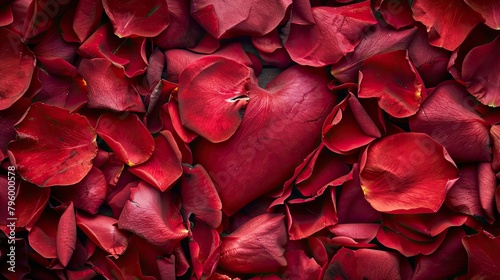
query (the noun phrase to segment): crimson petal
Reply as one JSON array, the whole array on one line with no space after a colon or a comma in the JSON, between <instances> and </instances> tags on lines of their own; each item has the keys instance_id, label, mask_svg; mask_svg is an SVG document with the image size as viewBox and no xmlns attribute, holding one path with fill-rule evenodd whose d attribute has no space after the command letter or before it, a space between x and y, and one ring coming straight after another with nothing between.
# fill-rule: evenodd
<instances>
[{"instance_id":1,"label":"crimson petal","mask_svg":"<svg viewBox=\"0 0 500 280\"><path fill-rule=\"evenodd\" d=\"M22 120L15 126L18 134L18 140L9 144L9 150L13 157L12 162L16 163L19 174L26 180L43 187L48 187L56 185L71 185L79 182L85 177L92 167L92 160L97 154L96 134L86 118L77 114L70 114L67 110L35 102L30 108Z\"/></svg>"},{"instance_id":2,"label":"crimson petal","mask_svg":"<svg viewBox=\"0 0 500 280\"><path fill-rule=\"evenodd\" d=\"M468 264L467 279L474 279L478 278L482 279L496 279L500 273L500 266L497 260L498 256L498 252L500 249L500 237L494 237L487 232L481 230L478 234L464 237L462 240L463 245L464 245L468 255Z\"/></svg>"},{"instance_id":3,"label":"crimson petal","mask_svg":"<svg viewBox=\"0 0 500 280\"><path fill-rule=\"evenodd\" d=\"M145 126L140 120L137 115L133 114L124 113L120 115L106 113L101 115L96 126L96 131L110 147L121 161L131 166L137 165L146 162L153 154L155 147L155 141Z\"/></svg>"},{"instance_id":4,"label":"crimson petal","mask_svg":"<svg viewBox=\"0 0 500 280\"><path fill-rule=\"evenodd\" d=\"M353 51L363 37L368 28L377 23L372 13L369 1L364 1L360 3L338 7L318 7L312 8L312 14L316 23L312 25L304 25L293 21L290 29L290 33L285 43L285 47L292 59L299 64L319 67L324 66L338 62L341 58L349 52Z\"/></svg>"},{"instance_id":5,"label":"crimson petal","mask_svg":"<svg viewBox=\"0 0 500 280\"><path fill-rule=\"evenodd\" d=\"M398 133L384 138L371 144L363 154L361 161L360 172L361 187L365 195L365 199L378 211L390 213L436 213L443 203L448 190L458 178L459 174L455 164L444 148L425 134L419 133Z\"/></svg>"},{"instance_id":6,"label":"crimson petal","mask_svg":"<svg viewBox=\"0 0 500 280\"><path fill-rule=\"evenodd\" d=\"M11 141L15 139L16 133L14 126L24 115L27 110L31 104L29 100L25 98L21 98L7 109L0 111L0 161L7 157L8 145Z\"/></svg>"},{"instance_id":7,"label":"crimson petal","mask_svg":"<svg viewBox=\"0 0 500 280\"><path fill-rule=\"evenodd\" d=\"M439 0L435 1L425 0L415 0L412 7L414 19L421 22L427 27L430 44L436 46L445 48L452 51L456 49L465 39L474 26L483 20L481 16L467 5L463 0Z\"/></svg>"},{"instance_id":8,"label":"crimson petal","mask_svg":"<svg viewBox=\"0 0 500 280\"><path fill-rule=\"evenodd\" d=\"M33 74L35 68L36 60L35 56L24 42L22 42L20 37L15 33L0 27L0 38L3 38L0 44L0 65L3 65L0 69L0 77L2 77L2 82L0 86L0 110L6 109L16 102L28 90Z\"/></svg>"},{"instance_id":9,"label":"crimson petal","mask_svg":"<svg viewBox=\"0 0 500 280\"><path fill-rule=\"evenodd\" d=\"M400 50L376 55L364 61L360 70L359 79L359 87L358 98L376 98L380 107L389 114L397 118L404 118L414 115L420 107L420 105L426 97L426 92L425 87L417 71L409 59L407 51Z\"/></svg>"},{"instance_id":10,"label":"crimson petal","mask_svg":"<svg viewBox=\"0 0 500 280\"><path fill-rule=\"evenodd\" d=\"M500 35L495 40L490 43L473 48L465 57L462 66L462 78L469 92L477 98L482 104L494 107L500 106L500 99L497 94L500 90L500 65L496 63L499 59L498 53L498 49L500 49Z\"/></svg>"},{"instance_id":11,"label":"crimson petal","mask_svg":"<svg viewBox=\"0 0 500 280\"><path fill-rule=\"evenodd\" d=\"M208 57L196 61L188 66L181 74L179 80L179 92L178 96L179 106L179 112L182 122L186 127L202 136L211 142L216 143L224 141L228 139L234 134L240 125L246 108L250 99L248 93L250 85L251 71L248 67L235 61L219 57Z\"/></svg>"},{"instance_id":12,"label":"crimson petal","mask_svg":"<svg viewBox=\"0 0 500 280\"><path fill-rule=\"evenodd\" d=\"M125 204L120 216L118 224L120 228L128 230L144 238L149 242L158 246L167 245L174 248L177 242L187 236L188 231L184 226L182 217L177 207L172 193L162 193L157 189L145 183L141 182L130 190L130 198Z\"/></svg>"},{"instance_id":13,"label":"crimson petal","mask_svg":"<svg viewBox=\"0 0 500 280\"><path fill-rule=\"evenodd\" d=\"M170 188L173 184L181 175L183 171L181 165L182 155L172 135L168 130L164 130L154 139L155 143L155 148L151 157L144 163L129 168L129 171L158 189L162 192Z\"/></svg>"},{"instance_id":14,"label":"crimson petal","mask_svg":"<svg viewBox=\"0 0 500 280\"><path fill-rule=\"evenodd\" d=\"M491 161L490 141L489 132L489 124L480 117L478 113L474 111L472 98L464 87L455 81L447 81L440 84L434 89L432 94L426 99L418 113L410 119L410 127L412 131L419 132L423 132L429 135L436 141L444 146L454 160L461 162L480 161ZM475 135L475 137L470 137L470 135Z\"/></svg>"},{"instance_id":15,"label":"crimson petal","mask_svg":"<svg viewBox=\"0 0 500 280\"><path fill-rule=\"evenodd\" d=\"M481 15L485 19L485 23L491 28L496 30L500 30L500 6L496 0L464 0L470 7Z\"/></svg>"},{"instance_id":16,"label":"crimson petal","mask_svg":"<svg viewBox=\"0 0 500 280\"><path fill-rule=\"evenodd\" d=\"M287 235L283 215L266 213L258 216L250 220L229 235L221 238L221 253L219 262L219 266L229 271L244 273L265 273L278 271L281 267L286 265L287 261L283 255L285 251L283 247L287 241Z\"/></svg>"},{"instance_id":17,"label":"crimson petal","mask_svg":"<svg viewBox=\"0 0 500 280\"><path fill-rule=\"evenodd\" d=\"M159 35L162 31L166 29L169 23L169 12L166 0L135 0L124 2L113 0L103 0L102 3L105 11L113 24L115 34L121 38L124 37L136 37L140 36L145 37L153 37Z\"/></svg>"},{"instance_id":18,"label":"crimson petal","mask_svg":"<svg viewBox=\"0 0 500 280\"><path fill-rule=\"evenodd\" d=\"M63 266L66 267L70 261L76 248L77 235L76 226L76 221L73 203L71 201L60 217L57 227L56 246L57 257Z\"/></svg>"}]
</instances>

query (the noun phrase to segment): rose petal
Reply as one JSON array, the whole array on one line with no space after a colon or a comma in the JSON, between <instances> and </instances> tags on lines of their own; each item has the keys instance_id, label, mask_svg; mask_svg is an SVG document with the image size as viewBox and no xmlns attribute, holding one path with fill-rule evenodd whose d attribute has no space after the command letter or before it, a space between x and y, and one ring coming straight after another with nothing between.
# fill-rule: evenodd
<instances>
[{"instance_id":1,"label":"rose petal","mask_svg":"<svg viewBox=\"0 0 500 280\"><path fill-rule=\"evenodd\" d=\"M75 215L73 203L71 201L66 209L60 217L59 222L57 226L56 247L57 257L63 266L66 267L70 261L74 251L75 251L76 245L77 236Z\"/></svg>"},{"instance_id":2,"label":"rose petal","mask_svg":"<svg viewBox=\"0 0 500 280\"><path fill-rule=\"evenodd\" d=\"M500 266L497 260L497 253L500 248L500 237L494 237L490 234L482 230L478 234L470 236L466 236L461 240L467 252L468 256L468 265L467 278L470 279L480 278L485 279L495 279L500 273Z\"/></svg>"},{"instance_id":3,"label":"rose petal","mask_svg":"<svg viewBox=\"0 0 500 280\"><path fill-rule=\"evenodd\" d=\"M369 2L365 1L360 3L339 7L318 7L312 8L312 14L316 23L305 25L298 23L292 22L289 35L285 43L285 47L293 61L303 65L320 67L338 62L341 58L349 52L353 51L363 37L365 32L373 25L377 23L371 11Z\"/></svg>"},{"instance_id":4,"label":"rose petal","mask_svg":"<svg viewBox=\"0 0 500 280\"><path fill-rule=\"evenodd\" d=\"M292 250L285 253L285 257L287 261L287 269L284 274L282 279L290 279L313 280L320 279L321 267L313 258L309 258L303 250Z\"/></svg>"},{"instance_id":5,"label":"rose petal","mask_svg":"<svg viewBox=\"0 0 500 280\"><path fill-rule=\"evenodd\" d=\"M147 129L135 114L124 113L120 115L106 113L101 115L96 126L96 130L100 137L102 137L120 160L130 166L138 165L147 161L153 154L155 147L155 141Z\"/></svg>"},{"instance_id":6,"label":"rose petal","mask_svg":"<svg viewBox=\"0 0 500 280\"><path fill-rule=\"evenodd\" d=\"M0 111L8 108L23 96L23 94L27 91L35 69L36 59L34 55L26 45L22 42L20 37L16 33L0 27L0 37L4 38L0 44L0 65L2 65L0 72L0 77L2 77L2 82L0 86Z\"/></svg>"},{"instance_id":7,"label":"rose petal","mask_svg":"<svg viewBox=\"0 0 500 280\"><path fill-rule=\"evenodd\" d=\"M491 28L496 30L500 30L500 6L496 0L464 0L464 2L468 4L471 8L480 14L486 21L485 23Z\"/></svg>"},{"instance_id":8,"label":"rose petal","mask_svg":"<svg viewBox=\"0 0 500 280\"><path fill-rule=\"evenodd\" d=\"M415 68L409 59L407 51L400 50L372 56L364 61L360 70L359 79L359 85L358 98L376 98L380 107L390 115L397 118L404 118L414 115L419 109L421 104L427 95L424 84Z\"/></svg>"},{"instance_id":9,"label":"rose petal","mask_svg":"<svg viewBox=\"0 0 500 280\"><path fill-rule=\"evenodd\" d=\"M15 127L18 134L17 140L8 146L12 156L11 161L16 163L19 174L26 180L43 187L48 187L56 185L71 185L79 182L85 177L92 167L92 160L97 154L96 134L86 118L77 114L70 114L67 110L35 102L30 108L24 117ZM33 166L38 167L33 170Z\"/></svg>"},{"instance_id":10,"label":"rose petal","mask_svg":"<svg viewBox=\"0 0 500 280\"><path fill-rule=\"evenodd\" d=\"M438 211L444 201L447 191L458 178L459 174L456 166L444 148L425 134L419 133L398 133L384 138L371 144L363 154L361 161L360 172L361 187L368 202L378 211L390 213L434 213Z\"/></svg>"},{"instance_id":11,"label":"rose petal","mask_svg":"<svg viewBox=\"0 0 500 280\"><path fill-rule=\"evenodd\" d=\"M121 38L124 37L136 37L140 36L145 37L153 37L159 35L162 31L166 29L169 23L169 14L166 0L147 0L149 1L138 0L123 2L115 0L103 0L102 4L106 13L113 24L115 34Z\"/></svg>"},{"instance_id":12,"label":"rose petal","mask_svg":"<svg viewBox=\"0 0 500 280\"><path fill-rule=\"evenodd\" d=\"M75 33L80 41L80 42L84 42L88 38L92 32L96 30L99 25L103 12L102 1L96 0L83 0L78 2L77 6L73 20L73 28Z\"/></svg>"},{"instance_id":13,"label":"rose petal","mask_svg":"<svg viewBox=\"0 0 500 280\"><path fill-rule=\"evenodd\" d=\"M24 115L27 110L31 104L29 100L24 97L13 104L7 109L0 111L0 161L7 157L8 145L12 140L15 140L16 132L14 126Z\"/></svg>"}]
</instances>

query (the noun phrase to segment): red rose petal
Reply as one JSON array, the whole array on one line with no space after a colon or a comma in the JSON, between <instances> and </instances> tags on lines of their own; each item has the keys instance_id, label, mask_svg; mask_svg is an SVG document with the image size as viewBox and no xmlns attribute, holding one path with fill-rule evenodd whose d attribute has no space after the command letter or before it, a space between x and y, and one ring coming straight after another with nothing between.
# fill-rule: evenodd
<instances>
[{"instance_id":1,"label":"red rose petal","mask_svg":"<svg viewBox=\"0 0 500 280\"><path fill-rule=\"evenodd\" d=\"M36 102L30 108L22 120L16 127L19 139L8 146L17 166L17 170L23 178L41 187L48 187L56 185L71 185L79 182L85 177L92 167L92 160L97 154L96 134L85 117L77 114L71 114L66 110Z\"/></svg>"},{"instance_id":2,"label":"red rose petal","mask_svg":"<svg viewBox=\"0 0 500 280\"><path fill-rule=\"evenodd\" d=\"M415 22L412 16L412 12L409 1L380 0L380 12L385 21L392 26L397 29L405 27Z\"/></svg>"},{"instance_id":3,"label":"red rose petal","mask_svg":"<svg viewBox=\"0 0 500 280\"><path fill-rule=\"evenodd\" d=\"M422 105L420 110L414 117L410 118L410 127L412 131L427 133L436 141L444 146L454 160L461 162L478 161L490 161L491 157L489 131L489 124L478 115L471 104L472 100L466 89L455 81L446 81L437 86ZM470 135L475 135L475 137L470 137Z\"/></svg>"},{"instance_id":4,"label":"red rose petal","mask_svg":"<svg viewBox=\"0 0 500 280\"><path fill-rule=\"evenodd\" d=\"M100 137L102 137L120 160L130 166L138 165L147 161L153 154L155 147L155 141L147 129L136 115L125 113L121 115L106 113L101 115L96 126L96 130Z\"/></svg>"},{"instance_id":5,"label":"red rose petal","mask_svg":"<svg viewBox=\"0 0 500 280\"><path fill-rule=\"evenodd\" d=\"M24 97L13 104L7 109L0 111L0 161L7 157L8 146L9 142L15 139L16 133L14 126L24 115L27 110L31 104L29 100Z\"/></svg>"},{"instance_id":6,"label":"red rose petal","mask_svg":"<svg viewBox=\"0 0 500 280\"><path fill-rule=\"evenodd\" d=\"M306 65L319 67L324 66L338 62L344 55L354 50L361 40L369 27L377 23L371 11L369 2L365 1L360 3L339 7L318 7L312 8L312 14L315 21L314 25L305 25L292 22L289 35L285 43L285 47L293 61L302 65Z\"/></svg>"},{"instance_id":7,"label":"red rose petal","mask_svg":"<svg viewBox=\"0 0 500 280\"><path fill-rule=\"evenodd\" d=\"M57 231L57 226L59 218L57 214L54 210L50 208L46 208L42 216L33 227L30 231L28 235L28 239L29 243L33 250L45 258L50 259L57 258L57 245L56 241Z\"/></svg>"},{"instance_id":8,"label":"red rose petal","mask_svg":"<svg viewBox=\"0 0 500 280\"><path fill-rule=\"evenodd\" d=\"M66 209L60 217L59 222L57 226L56 247L57 257L63 266L66 267L70 261L74 251L75 251L77 238L76 223L74 208L73 204L74 203L70 202Z\"/></svg>"},{"instance_id":9,"label":"red rose petal","mask_svg":"<svg viewBox=\"0 0 500 280\"><path fill-rule=\"evenodd\" d=\"M500 90L500 65L495 62L499 60L498 51L500 47L500 35L493 42L473 48L465 57L462 66L462 78L469 92L473 95L483 104L492 107L496 107L500 106L500 99L497 94Z\"/></svg>"},{"instance_id":10,"label":"red rose petal","mask_svg":"<svg viewBox=\"0 0 500 280\"><path fill-rule=\"evenodd\" d=\"M211 179L205 169L200 165L196 165L194 166L184 166L184 174L180 181L180 189L181 199L183 203L183 209L187 216L194 214L199 219L205 222L209 226L216 229L221 224L222 218L222 205L216 189Z\"/></svg>"},{"instance_id":11,"label":"red rose petal","mask_svg":"<svg viewBox=\"0 0 500 280\"><path fill-rule=\"evenodd\" d=\"M128 245L128 234L117 227L118 220L107 216L97 215L92 216L88 214L80 212L76 214L76 224L88 237L93 242L109 254L113 255L115 258L119 255L123 254Z\"/></svg>"},{"instance_id":12,"label":"red rose petal","mask_svg":"<svg viewBox=\"0 0 500 280\"><path fill-rule=\"evenodd\" d=\"M359 79L359 87L358 98L376 98L380 107L390 115L399 118L404 118L414 115L420 107L420 105L427 96L424 84L415 68L409 59L407 51L400 50L376 55L364 61L360 70Z\"/></svg>"},{"instance_id":13,"label":"red rose petal","mask_svg":"<svg viewBox=\"0 0 500 280\"><path fill-rule=\"evenodd\" d=\"M179 80L179 90L178 97L180 117L183 125L210 141L216 143L221 142L226 140L234 134L241 123L243 118L244 112L250 100L248 94L250 85L251 71L248 67L235 61L216 57L211 57L198 60L186 68L181 74ZM211 83L206 83L208 78Z\"/></svg>"},{"instance_id":14,"label":"red rose petal","mask_svg":"<svg viewBox=\"0 0 500 280\"><path fill-rule=\"evenodd\" d=\"M360 179L365 198L376 210L389 213L434 213L438 211L444 201L447 191L458 178L459 174L456 166L444 148L425 134L419 133L398 133L384 138L371 144L362 156L360 170Z\"/></svg>"},{"instance_id":15,"label":"red rose petal","mask_svg":"<svg viewBox=\"0 0 500 280\"><path fill-rule=\"evenodd\" d=\"M6 29L0 28L0 37L4 38L0 44L0 65L3 65L0 69L0 77L2 77L2 82L0 86L0 110L6 109L19 100L28 89L35 69L36 59L34 55L26 45L22 42L20 37L15 33Z\"/></svg>"},{"instance_id":16,"label":"red rose petal","mask_svg":"<svg viewBox=\"0 0 500 280\"><path fill-rule=\"evenodd\" d=\"M89 173L78 183L72 186L53 187L53 196L63 202L72 202L75 207L83 210L91 214L96 214L103 203L104 203L108 186L106 179L101 171L97 167L93 166Z\"/></svg>"},{"instance_id":17,"label":"red rose petal","mask_svg":"<svg viewBox=\"0 0 500 280\"><path fill-rule=\"evenodd\" d=\"M215 271L219 259L221 242L220 241L220 236L216 230L206 225L200 220L195 220L195 226L191 229L192 235L192 240L190 240L189 245L195 276L200 279L202 275L206 277L210 276Z\"/></svg>"},{"instance_id":18,"label":"red rose petal","mask_svg":"<svg viewBox=\"0 0 500 280\"><path fill-rule=\"evenodd\" d=\"M292 1L288 0L271 1L261 0L257 0L245 1L237 3L233 2L223 2L211 0L193 0L191 3L191 14L194 19L213 36L217 38L223 38L232 36L247 35L261 36L276 28L285 16L285 12L290 5Z\"/></svg>"},{"instance_id":19,"label":"red rose petal","mask_svg":"<svg viewBox=\"0 0 500 280\"><path fill-rule=\"evenodd\" d=\"M491 28L496 30L500 30L500 6L496 0L464 0L464 2L468 4L471 8L480 14L486 21L485 23Z\"/></svg>"},{"instance_id":20,"label":"red rose petal","mask_svg":"<svg viewBox=\"0 0 500 280\"><path fill-rule=\"evenodd\" d=\"M500 273L500 266L497 260L498 254L497 252L500 250L500 237L494 237L490 234L482 230L478 234L464 237L462 240L463 245L464 245L468 255L468 264L467 279L496 279Z\"/></svg>"},{"instance_id":21,"label":"red rose petal","mask_svg":"<svg viewBox=\"0 0 500 280\"><path fill-rule=\"evenodd\" d=\"M287 261L287 269L284 273L283 278L279 279L290 279L313 280L320 279L321 267L314 259L307 256L303 250L292 250L285 253L285 257Z\"/></svg>"},{"instance_id":22,"label":"red rose petal","mask_svg":"<svg viewBox=\"0 0 500 280\"><path fill-rule=\"evenodd\" d=\"M75 33L80 41L83 42L96 30L99 25L103 11L102 1L96 0L83 0L78 2L77 6L73 20L73 28Z\"/></svg>"},{"instance_id":23,"label":"red rose petal","mask_svg":"<svg viewBox=\"0 0 500 280\"><path fill-rule=\"evenodd\" d=\"M287 237L283 214L272 214L268 213L256 217L250 220L229 235L221 238L221 250L219 262L219 266L229 271L244 273L267 273L279 271L280 267L287 265L287 261L283 255L284 251L283 247L287 241Z\"/></svg>"},{"instance_id":24,"label":"red rose petal","mask_svg":"<svg viewBox=\"0 0 500 280\"><path fill-rule=\"evenodd\" d=\"M140 182L138 186L131 189L130 198L125 204L120 216L118 224L120 228L128 230L144 238L149 242L158 246L167 245L173 247L180 240L187 236L188 231L183 224L183 220L175 203L174 198L172 193L162 193L157 189L145 183Z\"/></svg>"},{"instance_id":25,"label":"red rose petal","mask_svg":"<svg viewBox=\"0 0 500 280\"><path fill-rule=\"evenodd\" d=\"M169 12L166 0L149 0L145 1L141 0L136 0L124 2L113 0L103 0L103 8L113 24L115 34L121 38L124 37L135 37L139 36L146 37L153 37L159 35L162 31L166 29L169 23Z\"/></svg>"},{"instance_id":26,"label":"red rose petal","mask_svg":"<svg viewBox=\"0 0 500 280\"><path fill-rule=\"evenodd\" d=\"M427 27L430 45L441 47L453 51L464 41L466 37L475 25L483 21L482 17L461 0L439 0L435 1L423 0L415 0L412 7L414 19L421 22Z\"/></svg>"},{"instance_id":27,"label":"red rose petal","mask_svg":"<svg viewBox=\"0 0 500 280\"><path fill-rule=\"evenodd\" d=\"M108 109L116 111L120 111L145 112L144 105L138 93L129 83L126 79L123 68L119 68L106 59L99 58L93 59L83 59L80 64L79 69L87 84L89 107L94 108L99 108Z\"/></svg>"}]
</instances>

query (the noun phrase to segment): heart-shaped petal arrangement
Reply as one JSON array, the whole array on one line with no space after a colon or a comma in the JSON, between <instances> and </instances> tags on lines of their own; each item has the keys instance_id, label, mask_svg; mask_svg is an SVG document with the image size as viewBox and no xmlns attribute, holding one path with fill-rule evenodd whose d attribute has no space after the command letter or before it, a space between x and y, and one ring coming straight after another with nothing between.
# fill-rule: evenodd
<instances>
[{"instance_id":1,"label":"heart-shaped petal arrangement","mask_svg":"<svg viewBox=\"0 0 500 280\"><path fill-rule=\"evenodd\" d=\"M229 0L69 0L23 1L0 0L0 259L0 279L181 279L204 280L229 279L376 279L499 279L500 269L497 254L500 250L500 11L499 0Z\"/></svg>"}]
</instances>

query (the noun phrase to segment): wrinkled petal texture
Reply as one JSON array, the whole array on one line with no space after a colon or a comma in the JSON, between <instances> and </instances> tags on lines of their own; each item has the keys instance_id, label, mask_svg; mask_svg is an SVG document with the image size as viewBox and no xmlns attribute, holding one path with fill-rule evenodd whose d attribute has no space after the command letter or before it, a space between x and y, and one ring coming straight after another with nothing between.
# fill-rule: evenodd
<instances>
[{"instance_id":1,"label":"wrinkled petal texture","mask_svg":"<svg viewBox=\"0 0 500 280\"><path fill-rule=\"evenodd\" d=\"M419 133L399 133L382 139L371 144L364 153L361 160L360 179L365 198L376 210L389 213L436 213L443 203L448 190L459 176L458 169L444 148L425 134Z\"/></svg>"},{"instance_id":2,"label":"wrinkled petal texture","mask_svg":"<svg viewBox=\"0 0 500 280\"><path fill-rule=\"evenodd\" d=\"M86 118L77 114L70 114L67 110L35 102L30 108L22 120L15 128L17 132L17 140L9 145L9 150L12 154L16 163L18 172L24 179L41 187L48 187L56 185L71 185L79 182L85 177L92 167L92 160L97 154L96 132L89 124Z\"/></svg>"},{"instance_id":3,"label":"wrinkled petal texture","mask_svg":"<svg viewBox=\"0 0 500 280\"><path fill-rule=\"evenodd\" d=\"M353 51L363 37L365 33L376 21L371 11L368 0L360 3L342 7L318 7L312 8L312 14L314 18L315 24L306 25L300 24L294 24L293 19L289 35L284 45L292 60L302 65L315 66L317 67L324 66L337 62L345 55L349 52Z\"/></svg>"},{"instance_id":4,"label":"wrinkled petal texture","mask_svg":"<svg viewBox=\"0 0 500 280\"><path fill-rule=\"evenodd\" d=\"M409 59L406 51L400 50L374 56L364 61L360 70L359 89L358 96L361 98L377 98L379 106L390 115L399 118L409 117L415 114L426 96L426 91L422 81L417 71Z\"/></svg>"}]
</instances>

